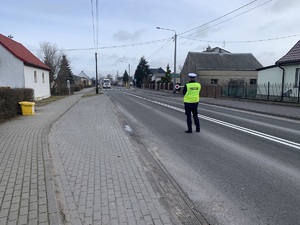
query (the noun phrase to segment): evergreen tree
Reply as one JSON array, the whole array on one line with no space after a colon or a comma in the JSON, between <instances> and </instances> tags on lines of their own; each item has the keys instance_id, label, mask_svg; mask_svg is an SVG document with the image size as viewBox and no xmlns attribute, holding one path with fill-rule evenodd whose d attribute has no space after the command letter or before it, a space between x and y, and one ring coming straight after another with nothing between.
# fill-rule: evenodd
<instances>
[{"instance_id":1,"label":"evergreen tree","mask_svg":"<svg viewBox=\"0 0 300 225\"><path fill-rule=\"evenodd\" d=\"M171 74L170 76L171 72L171 71L169 65L169 63L166 68L165 77L162 78L162 82L165 83L170 83L172 79Z\"/></svg>"},{"instance_id":2,"label":"evergreen tree","mask_svg":"<svg viewBox=\"0 0 300 225\"><path fill-rule=\"evenodd\" d=\"M127 85L129 80L129 76L126 70L125 71L123 75L123 84L124 82L127 87Z\"/></svg>"},{"instance_id":3,"label":"evergreen tree","mask_svg":"<svg viewBox=\"0 0 300 225\"><path fill-rule=\"evenodd\" d=\"M134 78L136 82L136 84L135 85L140 88L141 88L143 83L145 83L149 82L149 79L151 79L150 75L150 71L148 63L144 57L142 57L135 71Z\"/></svg>"},{"instance_id":4,"label":"evergreen tree","mask_svg":"<svg viewBox=\"0 0 300 225\"><path fill-rule=\"evenodd\" d=\"M61 95L70 93L67 87L67 80L69 80L71 84L72 82L73 84L73 74L69 65L69 62L66 56L64 54L61 61L57 78L57 94L61 94Z\"/></svg>"}]
</instances>

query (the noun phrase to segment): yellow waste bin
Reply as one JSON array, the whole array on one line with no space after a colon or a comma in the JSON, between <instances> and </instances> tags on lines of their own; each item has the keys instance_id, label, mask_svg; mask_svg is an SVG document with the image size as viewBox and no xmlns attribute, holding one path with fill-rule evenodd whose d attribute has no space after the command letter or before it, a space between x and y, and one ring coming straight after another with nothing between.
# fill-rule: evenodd
<instances>
[{"instance_id":1,"label":"yellow waste bin","mask_svg":"<svg viewBox=\"0 0 300 225\"><path fill-rule=\"evenodd\" d=\"M34 108L35 104L36 103L32 102L23 101L18 103L21 105L22 113L23 116L30 115L34 115L35 111Z\"/></svg>"}]
</instances>

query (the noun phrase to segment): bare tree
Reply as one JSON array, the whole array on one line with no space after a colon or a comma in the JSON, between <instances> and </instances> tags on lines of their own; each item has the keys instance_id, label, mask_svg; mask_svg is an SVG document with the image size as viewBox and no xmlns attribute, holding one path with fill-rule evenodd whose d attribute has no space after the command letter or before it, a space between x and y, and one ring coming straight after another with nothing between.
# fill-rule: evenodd
<instances>
[{"instance_id":1,"label":"bare tree","mask_svg":"<svg viewBox=\"0 0 300 225\"><path fill-rule=\"evenodd\" d=\"M52 44L48 42L43 42L41 43L40 44L40 48L38 51L38 56L45 64L51 68L50 75L50 85L51 93L54 94L57 86L57 84L56 82L59 69L61 60L63 55L64 55L63 51L59 50L55 44Z\"/></svg>"},{"instance_id":2,"label":"bare tree","mask_svg":"<svg viewBox=\"0 0 300 225\"><path fill-rule=\"evenodd\" d=\"M177 67L179 71L179 74L182 70L183 67L184 66L180 65Z\"/></svg>"},{"instance_id":3,"label":"bare tree","mask_svg":"<svg viewBox=\"0 0 300 225\"><path fill-rule=\"evenodd\" d=\"M111 74L107 74L106 77L106 78L111 80L112 83L113 80L113 76Z\"/></svg>"}]
</instances>

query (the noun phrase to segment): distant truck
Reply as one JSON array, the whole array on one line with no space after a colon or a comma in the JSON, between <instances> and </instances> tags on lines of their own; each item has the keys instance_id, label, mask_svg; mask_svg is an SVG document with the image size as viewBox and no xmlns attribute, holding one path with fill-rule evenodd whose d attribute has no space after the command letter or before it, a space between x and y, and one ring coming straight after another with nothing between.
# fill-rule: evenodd
<instances>
[{"instance_id":1,"label":"distant truck","mask_svg":"<svg viewBox=\"0 0 300 225\"><path fill-rule=\"evenodd\" d=\"M111 83L110 79L103 79L102 86L104 88L110 88L111 87Z\"/></svg>"}]
</instances>

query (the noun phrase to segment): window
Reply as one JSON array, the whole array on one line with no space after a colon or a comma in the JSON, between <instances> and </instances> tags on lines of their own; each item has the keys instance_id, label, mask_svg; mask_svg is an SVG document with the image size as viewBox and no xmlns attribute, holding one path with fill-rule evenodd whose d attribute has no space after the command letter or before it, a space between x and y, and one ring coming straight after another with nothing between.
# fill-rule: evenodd
<instances>
[{"instance_id":1,"label":"window","mask_svg":"<svg viewBox=\"0 0 300 225\"><path fill-rule=\"evenodd\" d=\"M42 73L42 83L45 83L45 80L44 73Z\"/></svg>"},{"instance_id":2,"label":"window","mask_svg":"<svg viewBox=\"0 0 300 225\"><path fill-rule=\"evenodd\" d=\"M218 79L211 79L211 84L213 85L217 85L218 83Z\"/></svg>"},{"instance_id":3,"label":"window","mask_svg":"<svg viewBox=\"0 0 300 225\"><path fill-rule=\"evenodd\" d=\"M250 79L250 84L257 84L257 79Z\"/></svg>"},{"instance_id":4,"label":"window","mask_svg":"<svg viewBox=\"0 0 300 225\"><path fill-rule=\"evenodd\" d=\"M37 83L37 73L38 72L34 71L34 83Z\"/></svg>"},{"instance_id":5,"label":"window","mask_svg":"<svg viewBox=\"0 0 300 225\"><path fill-rule=\"evenodd\" d=\"M296 69L295 80L295 87L299 87L300 75L300 68L298 68Z\"/></svg>"}]
</instances>

